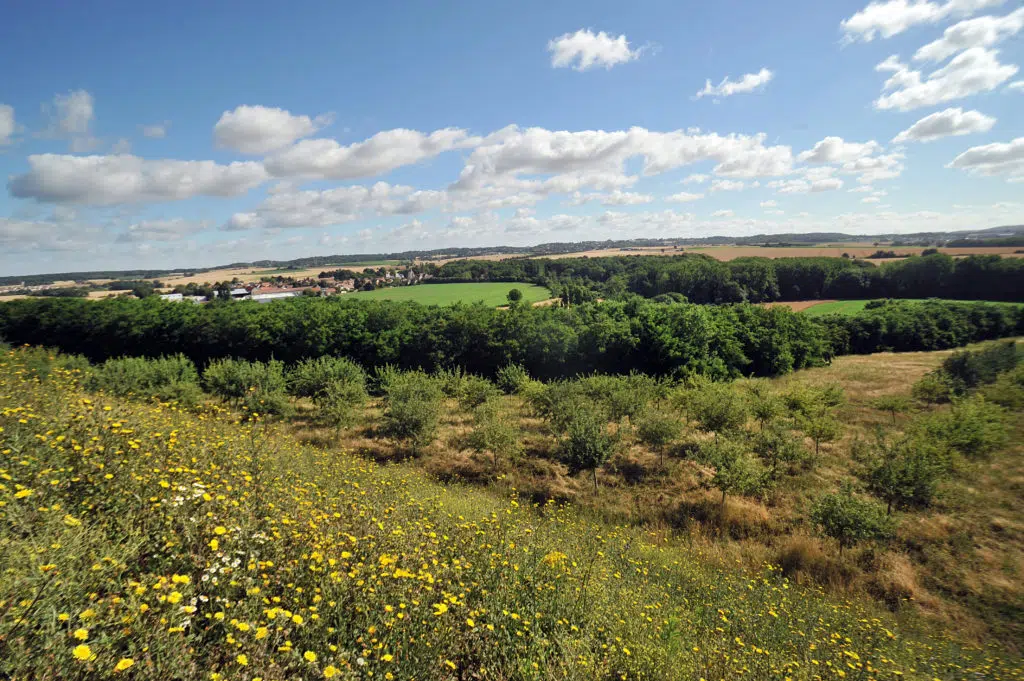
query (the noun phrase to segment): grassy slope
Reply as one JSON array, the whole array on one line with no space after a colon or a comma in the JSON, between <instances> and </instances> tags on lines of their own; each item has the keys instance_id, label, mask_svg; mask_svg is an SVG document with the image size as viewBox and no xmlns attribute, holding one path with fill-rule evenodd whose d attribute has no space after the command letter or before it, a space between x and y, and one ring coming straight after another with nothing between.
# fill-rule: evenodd
<instances>
[{"instance_id":1,"label":"grassy slope","mask_svg":"<svg viewBox=\"0 0 1024 681\"><path fill-rule=\"evenodd\" d=\"M507 304L507 294L513 287L522 291L524 300L528 302L537 302L551 297L550 291L544 287L523 283L488 282L483 283L449 284L427 284L379 289L372 291L358 293L359 298L371 298L388 300L413 301L428 305L450 305L458 302L469 303L481 301L488 305L497 306Z\"/></svg>"},{"instance_id":2,"label":"grassy slope","mask_svg":"<svg viewBox=\"0 0 1024 681\"><path fill-rule=\"evenodd\" d=\"M601 489L595 495L586 477L572 476L557 460L557 441L544 420L534 417L519 397L506 397L506 408L522 426L526 456L518 462L502 462L495 474L488 455L469 451L465 438L472 428L472 418L451 402L439 438L415 463L439 479L469 480L539 499L566 499L609 522L639 525L669 535L683 535L726 563L741 562L753 568L767 562L788 564L787 573L799 582L824 584L837 593L867 593L900 609L912 601L920 612L977 640L985 640L995 632L1002 641L1020 639L1024 602L1024 508L1019 504L1024 468L1024 414L1013 415L1012 447L960 471L956 478L945 483L933 508L903 515L898 540L885 552L864 545L837 560L833 544L815 537L806 520L809 507L820 493L837 488L841 481L851 479L858 467L848 454L853 438L872 439L878 426L898 432L914 414L901 414L895 427L888 413L872 408L874 398L891 395L909 396L911 385L939 364L951 351L842 356L826 367L798 372L771 381L779 393L803 386L842 385L848 398L837 414L845 432L838 442L824 445L821 459L813 469L786 476L764 501L730 497L723 516L719 514L718 495L700 485L706 471L695 462L672 457L663 469L657 455L633 440L628 431L619 453L600 471ZM389 459L402 452L376 437L377 410L371 407L362 426L343 437L344 446L371 458ZM335 437L300 424L294 426L299 436L330 443ZM691 429L685 439L702 437Z\"/></svg>"},{"instance_id":3,"label":"grassy slope","mask_svg":"<svg viewBox=\"0 0 1024 681\"><path fill-rule=\"evenodd\" d=\"M954 679L978 672L977 678L1015 678L1016 660L988 652L965 650L854 599L837 601L789 583L774 569L751 574L708 566L701 550L658 541L657 535L591 523L563 508L530 509L467 487L443 488L406 467L378 467L348 455L302 445L271 427L235 423L224 413L188 414L163 405L111 401L76 390L73 373L51 369L40 352L16 351L0 357L0 632L0 677L99 679L131 661L127 677L141 679L328 678L511 679L848 678Z\"/></svg>"}]
</instances>

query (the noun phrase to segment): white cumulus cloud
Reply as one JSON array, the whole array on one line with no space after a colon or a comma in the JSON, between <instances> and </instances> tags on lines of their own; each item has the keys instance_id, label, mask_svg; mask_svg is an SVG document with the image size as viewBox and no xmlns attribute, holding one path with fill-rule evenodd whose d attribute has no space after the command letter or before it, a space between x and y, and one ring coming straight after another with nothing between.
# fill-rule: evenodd
<instances>
[{"instance_id":1,"label":"white cumulus cloud","mask_svg":"<svg viewBox=\"0 0 1024 681\"><path fill-rule=\"evenodd\" d=\"M736 81L731 81L727 75L718 85L713 86L710 79L707 79L704 88L695 94L695 98L699 99L706 96L725 97L738 94L751 92L760 88L770 82L774 76L773 71L763 67L758 73L749 73L742 76Z\"/></svg>"},{"instance_id":2,"label":"white cumulus cloud","mask_svg":"<svg viewBox=\"0 0 1024 681\"><path fill-rule=\"evenodd\" d=\"M957 55L944 66L923 78L921 72L912 70L893 55L875 67L877 71L892 71L883 88L885 93L874 102L875 108L907 111L993 90L1016 74L1019 70L1016 65L1003 64L998 61L998 51L975 46Z\"/></svg>"},{"instance_id":3,"label":"white cumulus cloud","mask_svg":"<svg viewBox=\"0 0 1024 681\"><path fill-rule=\"evenodd\" d=\"M842 21L840 25L846 42L862 41L870 42L877 36L889 38L919 24L934 24L950 18L967 17L987 8L1001 5L1004 0L948 0L944 2L936 2L929 0L876 0L850 17Z\"/></svg>"},{"instance_id":4,"label":"white cumulus cloud","mask_svg":"<svg viewBox=\"0 0 1024 681\"><path fill-rule=\"evenodd\" d=\"M125 203L170 201L201 196L236 196L244 193L267 180L262 164L253 162L239 162L223 165L209 161L149 160L130 155L82 156L44 154L28 156L29 172L10 178L8 185L11 195L20 198L30 198L47 203L71 203L93 205L111 205Z\"/></svg>"},{"instance_id":5,"label":"white cumulus cloud","mask_svg":"<svg viewBox=\"0 0 1024 681\"><path fill-rule=\"evenodd\" d=\"M453 149L471 147L480 142L479 138L470 137L463 129L448 128L425 134L416 130L398 129L383 131L362 142L344 146L333 139L325 138L304 140L265 159L267 171L278 177L299 177L313 179L350 179L380 175L400 167L421 162Z\"/></svg>"},{"instance_id":6,"label":"white cumulus cloud","mask_svg":"<svg viewBox=\"0 0 1024 681\"><path fill-rule=\"evenodd\" d=\"M984 16L962 21L946 29L940 38L919 48L914 55L916 61L941 61L957 53L973 47L987 47L998 43L1018 33L1024 26L1024 6L1005 16Z\"/></svg>"},{"instance_id":7,"label":"white cumulus cloud","mask_svg":"<svg viewBox=\"0 0 1024 681\"><path fill-rule=\"evenodd\" d=\"M1019 137L1007 143L995 143L972 147L957 156L946 167L968 170L981 175L994 175L1009 174L1015 177L1024 176L1024 137Z\"/></svg>"},{"instance_id":8,"label":"white cumulus cloud","mask_svg":"<svg viewBox=\"0 0 1024 681\"><path fill-rule=\"evenodd\" d=\"M672 194L665 198L665 201L676 203L684 203L698 200L704 197L704 194L700 193L678 192L680 193Z\"/></svg>"},{"instance_id":9,"label":"white cumulus cloud","mask_svg":"<svg viewBox=\"0 0 1024 681\"><path fill-rule=\"evenodd\" d=\"M975 133L986 132L994 126L996 119L976 111L964 111L960 108L950 108L931 114L919 120L905 130L901 131L893 140L894 144L913 141L928 142L945 137L965 135Z\"/></svg>"},{"instance_id":10,"label":"white cumulus cloud","mask_svg":"<svg viewBox=\"0 0 1024 681\"><path fill-rule=\"evenodd\" d=\"M94 117L94 97L83 89L55 96L51 105L43 107L50 117L50 124L44 135L68 140L71 152L85 152L96 148L100 142L91 134L91 127Z\"/></svg>"},{"instance_id":11,"label":"white cumulus cloud","mask_svg":"<svg viewBox=\"0 0 1024 681\"><path fill-rule=\"evenodd\" d=\"M302 138L311 136L331 121L331 115L324 115L313 119L304 115L294 115L284 109L259 106L242 105L233 110L223 112L214 127L214 138L219 146L250 154L264 154L286 147Z\"/></svg>"},{"instance_id":12,"label":"white cumulus cloud","mask_svg":"<svg viewBox=\"0 0 1024 681\"><path fill-rule=\"evenodd\" d=\"M551 54L551 66L557 68L571 67L575 70L582 71L597 67L608 69L618 64L626 63L639 58L643 48L631 49L625 34L614 37L602 31L595 34L591 29L582 29L572 33L567 33L549 41L548 50Z\"/></svg>"},{"instance_id":13,"label":"white cumulus cloud","mask_svg":"<svg viewBox=\"0 0 1024 681\"><path fill-rule=\"evenodd\" d=\"M733 217L735 214L733 210L727 209L723 209L715 211L711 214L711 217L718 218L729 217Z\"/></svg>"},{"instance_id":14,"label":"white cumulus cloud","mask_svg":"<svg viewBox=\"0 0 1024 681\"><path fill-rule=\"evenodd\" d=\"M816 164L843 163L856 160L876 153L881 150L880 145L873 140L864 143L846 142L843 138L835 136L829 136L816 143L812 149L801 153L798 158L801 162Z\"/></svg>"}]
</instances>

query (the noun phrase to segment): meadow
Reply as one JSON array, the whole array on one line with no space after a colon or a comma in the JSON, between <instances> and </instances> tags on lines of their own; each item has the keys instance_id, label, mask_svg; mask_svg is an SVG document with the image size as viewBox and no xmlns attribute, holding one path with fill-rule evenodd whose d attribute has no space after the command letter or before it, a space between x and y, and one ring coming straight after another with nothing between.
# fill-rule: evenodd
<instances>
[{"instance_id":1,"label":"meadow","mask_svg":"<svg viewBox=\"0 0 1024 681\"><path fill-rule=\"evenodd\" d=\"M367 299L401 301L411 301L426 305L452 305L456 303L468 303L481 302L489 306L508 305L507 293L514 288L519 289L523 295L523 300L530 303L546 300L552 297L549 289L538 285L510 282L486 282L488 283L421 284L409 286L381 288L373 291L366 291L355 294L359 299Z\"/></svg>"},{"instance_id":2,"label":"meadow","mask_svg":"<svg viewBox=\"0 0 1024 681\"><path fill-rule=\"evenodd\" d=\"M504 497L460 484L439 485L407 465L378 465L338 449L303 444L263 417L209 404L197 411L172 402L110 397L81 389L88 369L80 360L22 348L0 355L0 676L17 679L408 679L905 679L1020 679L1020 659L993 646L961 645L951 633L933 630L907 612L894 615L857 596L838 598L794 583L769 564L750 570L718 565L699 543L690 545L662 532L598 522L559 504L529 505L519 495Z\"/></svg>"},{"instance_id":3,"label":"meadow","mask_svg":"<svg viewBox=\"0 0 1024 681\"><path fill-rule=\"evenodd\" d=\"M871 300L844 300L842 301L823 301L807 305L808 301L799 301L792 303L781 303L793 308L813 317L818 317L832 314L849 315L854 315L862 312ZM1019 307L1021 304L1006 303L1010 305L1015 305ZM962 302L973 302L971 301L958 301Z\"/></svg>"}]
</instances>

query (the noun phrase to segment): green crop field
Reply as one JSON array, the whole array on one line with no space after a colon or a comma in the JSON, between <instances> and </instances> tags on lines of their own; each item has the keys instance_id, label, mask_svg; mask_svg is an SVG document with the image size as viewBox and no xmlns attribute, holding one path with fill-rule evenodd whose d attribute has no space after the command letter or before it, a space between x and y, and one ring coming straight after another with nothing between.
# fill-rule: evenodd
<instances>
[{"instance_id":1,"label":"green crop field","mask_svg":"<svg viewBox=\"0 0 1024 681\"><path fill-rule=\"evenodd\" d=\"M832 314L852 315L856 314L864 310L869 300L846 300L844 301L827 301L816 304L804 309L803 313L814 317ZM991 304L1012 305L1021 305L1017 303L993 303ZM962 302L966 303L975 302L985 302L983 301L951 301L944 302Z\"/></svg>"},{"instance_id":2,"label":"green crop field","mask_svg":"<svg viewBox=\"0 0 1024 681\"><path fill-rule=\"evenodd\" d=\"M513 287L522 291L524 300L530 302L542 301L551 298L551 292L545 287L524 283L488 282L482 283L448 284L427 284L378 289L373 291L356 293L359 298L417 302L427 305L450 305L460 302L469 303L481 301L488 305L497 306L507 304L507 294Z\"/></svg>"}]
</instances>

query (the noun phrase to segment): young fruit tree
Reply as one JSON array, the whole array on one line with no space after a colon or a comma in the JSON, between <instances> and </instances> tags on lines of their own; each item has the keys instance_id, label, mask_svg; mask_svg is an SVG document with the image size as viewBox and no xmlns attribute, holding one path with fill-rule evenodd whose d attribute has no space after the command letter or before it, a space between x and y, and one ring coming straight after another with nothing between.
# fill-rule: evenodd
<instances>
[{"instance_id":1,"label":"young fruit tree","mask_svg":"<svg viewBox=\"0 0 1024 681\"><path fill-rule=\"evenodd\" d=\"M420 371L410 371L391 376L388 380L384 400L384 430L387 434L407 442L414 454L422 447L430 443L434 438L439 424L443 400L443 393L436 379Z\"/></svg>"},{"instance_id":2,"label":"young fruit tree","mask_svg":"<svg viewBox=\"0 0 1024 681\"><path fill-rule=\"evenodd\" d=\"M729 438L723 438L708 443L701 449L701 460L714 468L714 473L708 484L722 492L721 505L724 508L728 492L744 496L752 496L765 489L769 482L767 472L759 460L752 454L741 440Z\"/></svg>"},{"instance_id":3,"label":"young fruit tree","mask_svg":"<svg viewBox=\"0 0 1024 681\"><path fill-rule=\"evenodd\" d=\"M575 405L566 426L560 449L561 459L574 471L591 470L596 494L598 488L597 468L609 459L614 449L614 441L607 431L606 423L598 410L581 405Z\"/></svg>"},{"instance_id":4,"label":"young fruit tree","mask_svg":"<svg viewBox=\"0 0 1024 681\"><path fill-rule=\"evenodd\" d=\"M811 509L811 519L822 534L836 540L840 548L840 556L845 548L851 548L862 541L887 539L894 534L894 523L881 506L874 502L855 496L851 486L847 483L840 491L822 495Z\"/></svg>"}]
</instances>

